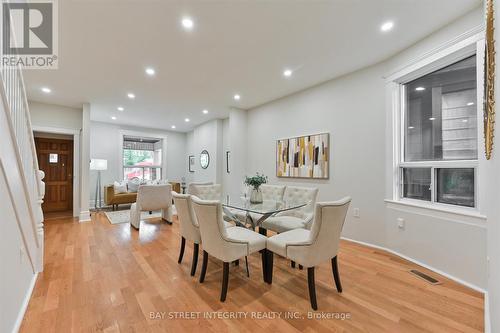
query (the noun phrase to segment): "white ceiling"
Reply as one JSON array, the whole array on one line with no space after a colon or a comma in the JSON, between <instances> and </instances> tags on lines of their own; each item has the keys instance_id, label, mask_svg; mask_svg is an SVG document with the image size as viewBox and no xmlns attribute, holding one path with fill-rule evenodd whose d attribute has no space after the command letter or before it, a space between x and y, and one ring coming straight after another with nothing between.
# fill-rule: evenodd
<instances>
[{"instance_id":1,"label":"white ceiling","mask_svg":"<svg viewBox=\"0 0 500 333\"><path fill-rule=\"evenodd\" d=\"M92 105L92 120L156 128L169 129L174 123L179 131L186 131L209 119L226 117L231 107L248 109L366 66L382 61L478 6L481 0L398 0L266 1L127 1L121 0L95 1L59 0L59 70L31 70L24 73L30 100L76 107L87 101ZM193 18L196 27L191 31L184 31L179 21L185 14ZM380 33L379 25L388 20L393 20L396 27L389 33ZM146 76L144 70L146 66L155 67L157 74L153 78ZM288 80L281 74L285 68L293 68L294 74ZM46 95L39 90L45 85L53 91ZM126 95L129 91L135 93L137 99L129 100ZM236 103L231 97L237 92L242 99ZM126 108L123 113L116 110L120 105ZM201 114L203 109L209 109L209 115ZM186 117L192 118L190 123L184 123Z\"/></svg>"}]
</instances>

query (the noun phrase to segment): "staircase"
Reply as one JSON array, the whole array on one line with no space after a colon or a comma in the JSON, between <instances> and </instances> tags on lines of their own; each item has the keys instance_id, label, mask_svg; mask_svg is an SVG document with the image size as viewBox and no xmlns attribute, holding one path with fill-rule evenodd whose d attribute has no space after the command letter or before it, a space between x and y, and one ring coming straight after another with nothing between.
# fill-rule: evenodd
<instances>
[{"instance_id":1,"label":"staircase","mask_svg":"<svg viewBox=\"0 0 500 333\"><path fill-rule=\"evenodd\" d=\"M44 173L39 170L25 88L21 69L17 67L4 67L0 64L0 94L2 101L2 147L0 158L0 169L6 179L6 183L16 188L10 188L10 193L18 218L23 217L23 221L18 221L19 227L23 237L24 244L34 272L39 272L43 270L43 215L41 207L45 190L43 181ZM12 182L16 179L21 179L20 184ZM21 215L23 211L28 213L27 217ZM12 170L14 165L17 170ZM17 175L11 175L17 171Z\"/></svg>"},{"instance_id":2,"label":"staircase","mask_svg":"<svg viewBox=\"0 0 500 333\"><path fill-rule=\"evenodd\" d=\"M22 72L19 67L9 67L0 62L0 214L0 332L17 332L20 327L34 287L39 272L43 271L44 235L42 206L45 190L44 173L39 170L25 88ZM0 36L4 35L3 7L0 5ZM3 50L1 37L0 39L0 57Z\"/></svg>"}]
</instances>

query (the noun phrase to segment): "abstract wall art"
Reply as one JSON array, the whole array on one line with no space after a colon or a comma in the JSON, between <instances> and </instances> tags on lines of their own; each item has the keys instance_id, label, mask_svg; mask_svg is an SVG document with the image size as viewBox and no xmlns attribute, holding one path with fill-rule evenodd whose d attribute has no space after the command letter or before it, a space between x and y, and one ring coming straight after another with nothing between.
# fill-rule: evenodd
<instances>
[{"instance_id":1,"label":"abstract wall art","mask_svg":"<svg viewBox=\"0 0 500 333\"><path fill-rule=\"evenodd\" d=\"M276 167L277 177L299 178L322 179L329 179L329 133L323 133L317 134L277 140L276 157Z\"/></svg>"}]
</instances>

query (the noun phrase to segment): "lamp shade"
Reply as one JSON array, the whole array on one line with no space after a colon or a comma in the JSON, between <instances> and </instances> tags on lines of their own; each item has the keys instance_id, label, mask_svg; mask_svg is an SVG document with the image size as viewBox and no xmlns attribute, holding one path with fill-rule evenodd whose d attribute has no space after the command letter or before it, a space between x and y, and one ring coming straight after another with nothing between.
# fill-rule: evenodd
<instances>
[{"instance_id":1,"label":"lamp shade","mask_svg":"<svg viewBox=\"0 0 500 333\"><path fill-rule=\"evenodd\" d=\"M103 159L91 159L90 166L90 170L96 170L100 171L107 170L107 160Z\"/></svg>"}]
</instances>

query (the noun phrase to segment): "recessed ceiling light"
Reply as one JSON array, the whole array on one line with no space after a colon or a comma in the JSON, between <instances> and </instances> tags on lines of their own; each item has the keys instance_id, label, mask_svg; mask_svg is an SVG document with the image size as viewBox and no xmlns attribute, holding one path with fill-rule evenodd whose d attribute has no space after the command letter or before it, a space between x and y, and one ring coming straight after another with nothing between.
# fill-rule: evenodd
<instances>
[{"instance_id":1,"label":"recessed ceiling light","mask_svg":"<svg viewBox=\"0 0 500 333\"><path fill-rule=\"evenodd\" d=\"M133 99L135 99L136 95L135 97L135 94L131 93L129 93L127 94L128 98Z\"/></svg>"},{"instance_id":2,"label":"recessed ceiling light","mask_svg":"<svg viewBox=\"0 0 500 333\"><path fill-rule=\"evenodd\" d=\"M49 94L47 93L51 93L51 89L47 87L43 87L41 88L42 92Z\"/></svg>"},{"instance_id":3,"label":"recessed ceiling light","mask_svg":"<svg viewBox=\"0 0 500 333\"><path fill-rule=\"evenodd\" d=\"M173 125L172 124L171 129L176 129L176 127L177 126Z\"/></svg>"},{"instance_id":4,"label":"recessed ceiling light","mask_svg":"<svg viewBox=\"0 0 500 333\"><path fill-rule=\"evenodd\" d=\"M153 68L149 67L148 66L145 70L145 73L150 76L154 76L155 74L155 70Z\"/></svg>"},{"instance_id":5,"label":"recessed ceiling light","mask_svg":"<svg viewBox=\"0 0 500 333\"><path fill-rule=\"evenodd\" d=\"M124 111L124 107L120 106L116 108L118 109L116 110L120 111Z\"/></svg>"},{"instance_id":6,"label":"recessed ceiling light","mask_svg":"<svg viewBox=\"0 0 500 333\"><path fill-rule=\"evenodd\" d=\"M111 118L112 120L116 120L118 118L116 116L112 116Z\"/></svg>"},{"instance_id":7,"label":"recessed ceiling light","mask_svg":"<svg viewBox=\"0 0 500 333\"><path fill-rule=\"evenodd\" d=\"M205 110L202 110L203 114L208 114L208 110L207 109L203 109Z\"/></svg>"},{"instance_id":8,"label":"recessed ceiling light","mask_svg":"<svg viewBox=\"0 0 500 333\"><path fill-rule=\"evenodd\" d=\"M191 120L188 118L183 119L186 121L184 122L189 122Z\"/></svg>"},{"instance_id":9,"label":"recessed ceiling light","mask_svg":"<svg viewBox=\"0 0 500 333\"><path fill-rule=\"evenodd\" d=\"M437 119L434 117L430 117L429 120L433 121L433 120Z\"/></svg>"},{"instance_id":10,"label":"recessed ceiling light","mask_svg":"<svg viewBox=\"0 0 500 333\"><path fill-rule=\"evenodd\" d=\"M241 96L238 94L236 94L233 96L234 100L240 100Z\"/></svg>"},{"instance_id":11,"label":"recessed ceiling light","mask_svg":"<svg viewBox=\"0 0 500 333\"><path fill-rule=\"evenodd\" d=\"M427 88L423 87L418 87L414 89L417 91L423 91Z\"/></svg>"},{"instance_id":12,"label":"recessed ceiling light","mask_svg":"<svg viewBox=\"0 0 500 333\"><path fill-rule=\"evenodd\" d=\"M467 103L467 106L471 106L475 104L474 102L471 102Z\"/></svg>"},{"instance_id":13,"label":"recessed ceiling light","mask_svg":"<svg viewBox=\"0 0 500 333\"><path fill-rule=\"evenodd\" d=\"M285 69L283 73L284 76L286 77L290 77L292 74L293 73L292 70L288 69Z\"/></svg>"},{"instance_id":14,"label":"recessed ceiling light","mask_svg":"<svg viewBox=\"0 0 500 333\"><path fill-rule=\"evenodd\" d=\"M187 30L192 30L194 26L194 24L193 20L189 17L184 17L181 22L183 27Z\"/></svg>"},{"instance_id":15,"label":"recessed ceiling light","mask_svg":"<svg viewBox=\"0 0 500 333\"><path fill-rule=\"evenodd\" d=\"M414 129L414 126L409 126L408 129Z\"/></svg>"},{"instance_id":16,"label":"recessed ceiling light","mask_svg":"<svg viewBox=\"0 0 500 333\"><path fill-rule=\"evenodd\" d=\"M383 32L387 32L390 31L394 27L394 23L392 21L388 21L384 23L380 26L380 30Z\"/></svg>"}]
</instances>

